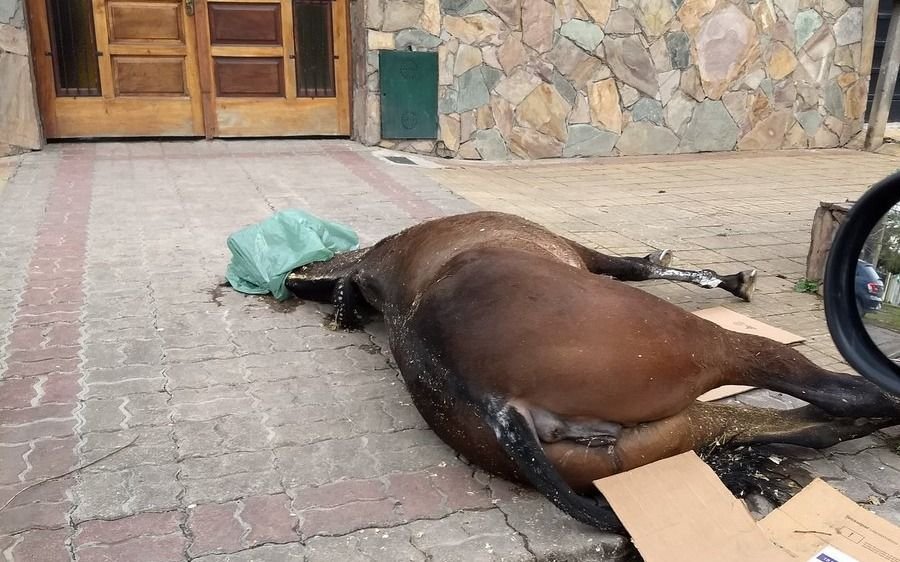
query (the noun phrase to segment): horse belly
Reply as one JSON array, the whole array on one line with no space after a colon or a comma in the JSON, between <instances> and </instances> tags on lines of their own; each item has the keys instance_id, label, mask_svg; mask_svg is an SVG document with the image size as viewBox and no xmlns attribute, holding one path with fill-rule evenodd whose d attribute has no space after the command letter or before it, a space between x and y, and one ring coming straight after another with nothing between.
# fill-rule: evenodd
<instances>
[{"instance_id":1,"label":"horse belly","mask_svg":"<svg viewBox=\"0 0 900 562\"><path fill-rule=\"evenodd\" d=\"M571 268L512 259L502 263L493 262L483 268L466 266L428 292L431 326L433 340L439 342L448 363L474 387L539 407L562 416L583 416L627 425L658 420L680 412L721 379L726 341L716 327L658 298L627 285Z\"/></svg>"}]
</instances>

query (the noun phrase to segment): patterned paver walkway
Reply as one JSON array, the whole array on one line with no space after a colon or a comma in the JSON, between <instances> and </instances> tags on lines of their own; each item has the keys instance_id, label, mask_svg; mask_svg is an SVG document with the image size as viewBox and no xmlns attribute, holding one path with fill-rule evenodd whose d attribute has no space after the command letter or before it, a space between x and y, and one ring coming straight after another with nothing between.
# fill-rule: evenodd
<instances>
[{"instance_id":1,"label":"patterned paver walkway","mask_svg":"<svg viewBox=\"0 0 900 562\"><path fill-rule=\"evenodd\" d=\"M228 259L226 235L281 208L298 207L354 227L366 244L426 218L484 207L518 212L590 244L624 254L665 246L678 250L681 263L733 269L748 263L764 271L759 299L749 305L683 286L648 282L647 289L689 308L721 303L811 337L803 350L825 365L839 362L822 329L820 304L812 297L790 291L805 258L804 236L818 201L853 196L897 164L889 157L837 151L770 156L685 157L513 166L456 167L432 171L383 163L357 144L341 141L66 143L15 159L7 185L0 179L0 396L0 506L0 558L14 561L171 560L235 561L330 560L531 560L556 554L581 559L613 559L627 551L622 540L570 521L542 498L474 470L433 436L412 406L387 354L384 332L377 324L364 333L335 333L322 329L323 308L310 303L277 304L219 287ZM810 467L871 508L896 519L900 510L900 458L889 449L886 434L849 443L822 454L797 450ZM28 486L100 459L76 474L48 482L10 498ZM757 393L741 399L778 405L788 401Z\"/></svg>"}]
</instances>

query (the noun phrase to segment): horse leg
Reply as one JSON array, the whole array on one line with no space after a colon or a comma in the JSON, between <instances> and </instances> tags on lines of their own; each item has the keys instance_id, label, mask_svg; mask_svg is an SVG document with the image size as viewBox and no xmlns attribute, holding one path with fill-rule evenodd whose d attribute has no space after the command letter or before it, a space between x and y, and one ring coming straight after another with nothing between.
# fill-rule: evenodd
<instances>
[{"instance_id":1,"label":"horse leg","mask_svg":"<svg viewBox=\"0 0 900 562\"><path fill-rule=\"evenodd\" d=\"M636 468L656 461L692 450L699 450L715 443L728 443L736 445L775 443L793 444L813 448L822 448L869 434L897 421L885 419L832 418L817 408L810 406L785 411L696 402L682 412L662 420L624 428L615 445L607 447L587 447L569 440L542 444L547 457L568 484L575 490L582 493L594 492L593 480Z\"/></svg>"},{"instance_id":2,"label":"horse leg","mask_svg":"<svg viewBox=\"0 0 900 562\"><path fill-rule=\"evenodd\" d=\"M721 275L710 269L694 270L683 270L669 267L671 252L667 250L655 252L644 257L617 257L604 254L570 241L573 246L583 259L589 271L593 273L607 275L623 281L641 281L659 279L690 283L708 289L721 288L742 299L749 302L755 289L757 270L749 270L729 275Z\"/></svg>"},{"instance_id":3,"label":"horse leg","mask_svg":"<svg viewBox=\"0 0 900 562\"><path fill-rule=\"evenodd\" d=\"M750 385L785 393L810 403L831 415L841 417L891 417L900 423L900 398L882 390L876 385L861 377L826 370L816 365L795 349L762 337L743 334L729 334L735 360L724 374L724 384Z\"/></svg>"},{"instance_id":4,"label":"horse leg","mask_svg":"<svg viewBox=\"0 0 900 562\"><path fill-rule=\"evenodd\" d=\"M355 272L360 262L370 249L367 248L335 255L331 260L311 263L297 268L290 273L285 280L285 287L299 298L333 305L334 311L330 318L330 327L335 330L340 329L354 330L363 326L373 311L363 297L359 288L355 281Z\"/></svg>"}]
</instances>

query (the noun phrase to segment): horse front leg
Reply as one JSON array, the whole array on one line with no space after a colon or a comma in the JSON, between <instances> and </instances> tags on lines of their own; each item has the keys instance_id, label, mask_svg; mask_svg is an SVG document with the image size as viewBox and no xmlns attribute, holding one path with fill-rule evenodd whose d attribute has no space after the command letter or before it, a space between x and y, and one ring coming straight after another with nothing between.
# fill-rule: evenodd
<instances>
[{"instance_id":1,"label":"horse front leg","mask_svg":"<svg viewBox=\"0 0 900 562\"><path fill-rule=\"evenodd\" d=\"M679 269L670 267L672 253L668 250L661 250L643 257L620 257L607 255L583 247L579 249L589 271L597 274L608 275L622 281L643 281L660 279L688 283L709 289L721 288L742 299L749 302L755 289L758 270L749 270L727 275L721 275L711 269L691 270Z\"/></svg>"}]
</instances>

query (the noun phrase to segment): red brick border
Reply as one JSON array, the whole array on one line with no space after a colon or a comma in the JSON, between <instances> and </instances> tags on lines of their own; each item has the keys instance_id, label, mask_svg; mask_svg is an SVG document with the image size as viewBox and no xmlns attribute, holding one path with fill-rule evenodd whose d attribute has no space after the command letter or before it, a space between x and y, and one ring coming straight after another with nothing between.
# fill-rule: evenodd
<instances>
[{"instance_id":1,"label":"red brick border","mask_svg":"<svg viewBox=\"0 0 900 562\"><path fill-rule=\"evenodd\" d=\"M373 161L369 160L358 152L349 150L342 150L326 149L327 153L372 188L386 196L395 206L408 214L411 218L421 220L445 215L439 208L410 191L404 186L388 174L379 169Z\"/></svg>"},{"instance_id":2,"label":"red brick border","mask_svg":"<svg viewBox=\"0 0 900 562\"><path fill-rule=\"evenodd\" d=\"M83 282L95 149L92 145L75 145L61 151L26 275L25 287L18 305L7 347L6 369L0 376L0 506L26 486L45 478L63 473L75 467L78 461L75 450L77 446L75 411L80 390L80 312L84 301ZM71 533L68 515L71 505L67 495L68 483L55 481L43 484L19 496L4 511L0 519L0 548L18 560L67 561L72 559L67 543Z\"/></svg>"}]
</instances>

